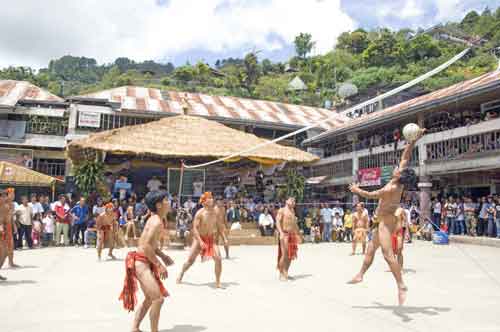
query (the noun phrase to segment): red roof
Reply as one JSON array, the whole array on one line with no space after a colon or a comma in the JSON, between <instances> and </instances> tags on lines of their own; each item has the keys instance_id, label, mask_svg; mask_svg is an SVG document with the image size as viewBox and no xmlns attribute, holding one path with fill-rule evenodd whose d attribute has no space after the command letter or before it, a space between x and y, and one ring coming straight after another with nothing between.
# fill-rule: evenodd
<instances>
[{"instance_id":1,"label":"red roof","mask_svg":"<svg viewBox=\"0 0 500 332\"><path fill-rule=\"evenodd\" d=\"M9 106L13 107L20 101L24 100L28 100L48 102L64 102L63 99L41 88L30 83L25 81L5 80L0 80L0 106Z\"/></svg>"}]
</instances>

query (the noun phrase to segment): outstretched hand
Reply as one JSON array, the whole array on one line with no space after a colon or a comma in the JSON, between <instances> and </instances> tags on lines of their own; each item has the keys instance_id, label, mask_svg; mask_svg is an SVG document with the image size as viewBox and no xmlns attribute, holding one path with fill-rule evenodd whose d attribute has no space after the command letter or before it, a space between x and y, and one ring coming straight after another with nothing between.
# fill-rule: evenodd
<instances>
[{"instance_id":1,"label":"outstretched hand","mask_svg":"<svg viewBox=\"0 0 500 332\"><path fill-rule=\"evenodd\" d=\"M425 128L421 128L419 131L419 132L416 139L414 140L416 141L420 139L427 131L427 129Z\"/></svg>"},{"instance_id":2,"label":"outstretched hand","mask_svg":"<svg viewBox=\"0 0 500 332\"><path fill-rule=\"evenodd\" d=\"M356 183L351 183L349 186L349 190L353 193L355 194L359 192L360 189L358 184Z\"/></svg>"}]
</instances>

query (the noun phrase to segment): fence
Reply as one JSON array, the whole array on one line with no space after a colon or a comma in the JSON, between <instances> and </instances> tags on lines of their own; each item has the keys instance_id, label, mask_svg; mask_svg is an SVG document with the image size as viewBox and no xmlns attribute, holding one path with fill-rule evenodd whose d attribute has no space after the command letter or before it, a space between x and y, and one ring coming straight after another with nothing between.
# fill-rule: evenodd
<instances>
[{"instance_id":1,"label":"fence","mask_svg":"<svg viewBox=\"0 0 500 332\"><path fill-rule=\"evenodd\" d=\"M427 160L432 161L438 161L473 157L479 153L492 152L500 150L500 131L491 131L491 132L461 137L429 144L426 145L427 156Z\"/></svg>"}]
</instances>

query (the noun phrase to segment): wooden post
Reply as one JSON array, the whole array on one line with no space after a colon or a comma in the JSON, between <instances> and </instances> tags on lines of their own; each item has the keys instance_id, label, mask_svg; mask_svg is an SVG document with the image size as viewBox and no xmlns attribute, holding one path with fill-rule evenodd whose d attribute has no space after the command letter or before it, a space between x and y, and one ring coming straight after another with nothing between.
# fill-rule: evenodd
<instances>
[{"instance_id":1,"label":"wooden post","mask_svg":"<svg viewBox=\"0 0 500 332\"><path fill-rule=\"evenodd\" d=\"M183 182L184 164L184 160L181 160L180 176L179 187L179 194L178 192L179 198L179 202L183 201L182 200L182 188Z\"/></svg>"},{"instance_id":2,"label":"wooden post","mask_svg":"<svg viewBox=\"0 0 500 332\"><path fill-rule=\"evenodd\" d=\"M55 201L55 182L52 183L52 189L51 187L52 191L52 201Z\"/></svg>"}]
</instances>

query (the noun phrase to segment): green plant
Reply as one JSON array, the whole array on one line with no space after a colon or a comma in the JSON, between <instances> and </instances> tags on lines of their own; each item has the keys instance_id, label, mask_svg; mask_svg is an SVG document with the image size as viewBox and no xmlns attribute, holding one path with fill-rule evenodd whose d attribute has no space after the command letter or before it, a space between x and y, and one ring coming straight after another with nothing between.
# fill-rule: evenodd
<instances>
[{"instance_id":1,"label":"green plant","mask_svg":"<svg viewBox=\"0 0 500 332\"><path fill-rule=\"evenodd\" d=\"M298 173L296 169L288 169L286 177L286 182L285 186L278 189L278 196L281 200L285 200L288 197L294 197L298 203L302 202L304 198L305 184L305 177Z\"/></svg>"},{"instance_id":2,"label":"green plant","mask_svg":"<svg viewBox=\"0 0 500 332\"><path fill-rule=\"evenodd\" d=\"M87 196L91 193L97 190L98 184L103 176L104 170L104 163L93 160L87 160L75 168L75 183L79 190L82 195Z\"/></svg>"}]
</instances>

